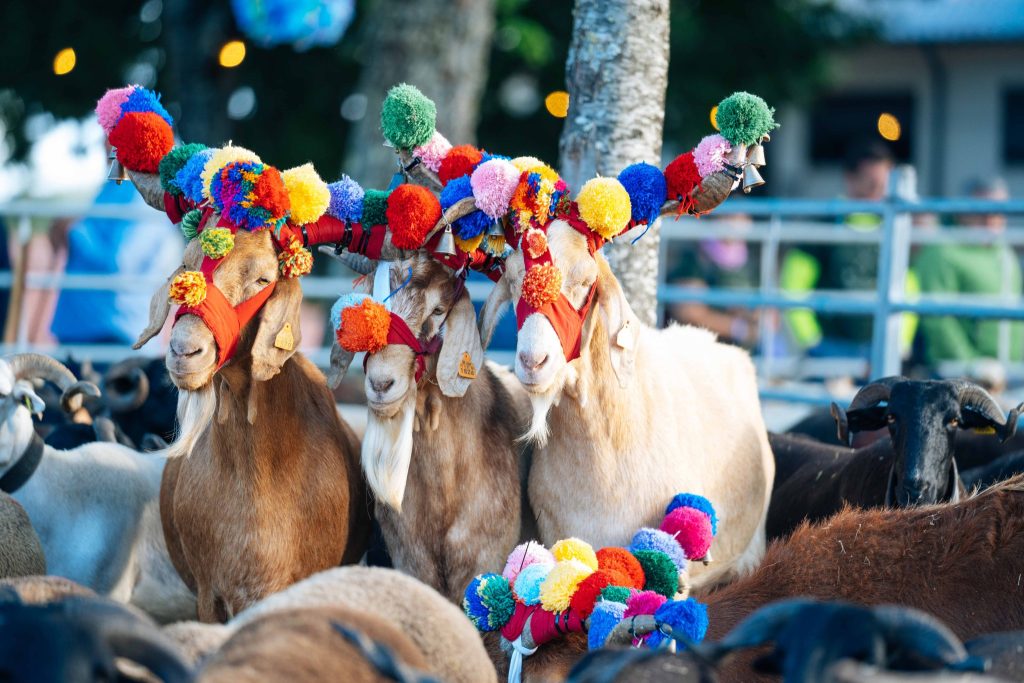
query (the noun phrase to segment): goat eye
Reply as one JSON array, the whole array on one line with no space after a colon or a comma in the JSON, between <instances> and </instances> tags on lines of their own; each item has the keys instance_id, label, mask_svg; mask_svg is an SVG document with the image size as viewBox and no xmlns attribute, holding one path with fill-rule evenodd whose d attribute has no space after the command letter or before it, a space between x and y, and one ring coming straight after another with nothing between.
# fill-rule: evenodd
<instances>
[{"instance_id":1,"label":"goat eye","mask_svg":"<svg viewBox=\"0 0 1024 683\"><path fill-rule=\"evenodd\" d=\"M442 315L444 313L444 309L442 306L438 306L433 309L433 310L431 315L436 316Z\"/></svg>"},{"instance_id":2,"label":"goat eye","mask_svg":"<svg viewBox=\"0 0 1024 683\"><path fill-rule=\"evenodd\" d=\"M257 283L264 286L270 284L270 279L263 277L262 277L257 280Z\"/></svg>"}]
</instances>

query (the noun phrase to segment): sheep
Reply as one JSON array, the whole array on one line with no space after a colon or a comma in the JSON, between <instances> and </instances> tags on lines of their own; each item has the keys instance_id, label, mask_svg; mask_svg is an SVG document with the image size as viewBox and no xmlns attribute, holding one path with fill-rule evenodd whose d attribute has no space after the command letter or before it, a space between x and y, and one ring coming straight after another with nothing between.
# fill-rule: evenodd
<instances>
[{"instance_id":1,"label":"sheep","mask_svg":"<svg viewBox=\"0 0 1024 683\"><path fill-rule=\"evenodd\" d=\"M28 576L46 573L46 561L39 539L23 507L6 493L0 492L0 578Z\"/></svg>"},{"instance_id":2,"label":"sheep","mask_svg":"<svg viewBox=\"0 0 1024 683\"><path fill-rule=\"evenodd\" d=\"M254 232L239 229L230 252L220 259L205 290L221 307L180 311L172 327L166 364L179 395L180 434L171 447L161 487L161 517L171 559L187 585L196 592L200 621L225 621L254 602L322 569L360 560L369 534L368 504L358 462L359 443L352 431L339 417L322 373L299 352L301 288L298 279L279 277L278 252L270 229ZM134 346L138 349L160 331L169 315L169 288L179 272L200 270L204 257L199 238L186 247L183 266L152 296L149 323ZM164 193L155 174L130 173L132 181L151 207L164 209ZM226 336L218 325L218 335L200 315L231 318L236 326ZM244 326L235 305L265 299ZM213 212L199 228L218 226L221 217Z\"/></svg>"},{"instance_id":3,"label":"sheep","mask_svg":"<svg viewBox=\"0 0 1024 683\"><path fill-rule=\"evenodd\" d=\"M525 447L514 440L527 426L528 402L521 387L511 396L500 378L508 371L484 362L473 305L459 275L421 251L407 258L379 264L390 271L390 288L399 288L411 271L411 280L388 299L392 309L421 340L440 340L440 348L426 356L422 377L417 371L418 363L410 346L393 343L366 358L365 387L369 408L362 454L363 468L376 499L376 517L395 567L423 581L457 603L474 575L501 565L509 549L532 531L529 513L521 508L527 455ZM475 380L459 373L465 358L473 368ZM336 384L341 379L341 367L331 377Z\"/></svg>"},{"instance_id":4,"label":"sheep","mask_svg":"<svg viewBox=\"0 0 1024 683\"><path fill-rule=\"evenodd\" d=\"M53 359L35 354L23 354L0 360L0 386L3 420L0 430L0 482L25 509L41 541L48 572L75 581L119 602L130 602L161 619L181 618L195 608L190 592L169 566L170 561L159 525L155 525L159 487L165 460L158 455L145 455L115 443L90 443L73 450L58 450L43 444L33 430L32 411L41 409L41 401L31 389L28 378L45 378L64 389L64 407L75 408L82 393L99 393L94 386L77 382L69 370Z\"/></svg>"},{"instance_id":5,"label":"sheep","mask_svg":"<svg viewBox=\"0 0 1024 683\"><path fill-rule=\"evenodd\" d=\"M148 436L154 436L168 442L173 439L177 401L177 391L169 379L164 359L158 358L129 358L111 366L102 376L103 405L118 428L135 444L143 448Z\"/></svg>"},{"instance_id":6,"label":"sheep","mask_svg":"<svg viewBox=\"0 0 1024 683\"><path fill-rule=\"evenodd\" d=\"M588 237L560 218L547 225L547 247L563 278L561 291L576 311L583 310L592 291L594 301L582 324L579 359L568 362L555 329L544 315L533 313L520 322L514 371L530 395L534 416L528 434L536 443L529 479L529 497L544 544L569 536L585 537L597 546L625 545L636 528L653 525L662 515L661 506L679 490L699 493L712 501L722 520L722 530L711 549L719 566L713 573L695 569L694 585L721 580L753 570L765 548L764 523L775 468L760 410L755 374L749 356L738 348L719 343L709 331L676 324L661 332L640 324L603 256L588 249ZM519 308L525 272L523 251L516 251L506 260L506 272L488 298L481 315L481 337L488 342L504 305L512 299Z\"/></svg>"},{"instance_id":7,"label":"sheep","mask_svg":"<svg viewBox=\"0 0 1024 683\"><path fill-rule=\"evenodd\" d=\"M848 505L862 507L928 504L957 499L964 494L953 453L958 430L987 431L1004 440L1014 435L1019 409L1006 416L992 397L980 387L964 381L913 381L891 376L867 385L856 394L847 411L833 403L832 410L840 439L847 440L852 433L888 426L889 436L857 450L834 446L791 435L769 435L776 463L776 479L768 514L767 528L769 540L785 536L803 520L819 521Z\"/></svg>"}]
</instances>

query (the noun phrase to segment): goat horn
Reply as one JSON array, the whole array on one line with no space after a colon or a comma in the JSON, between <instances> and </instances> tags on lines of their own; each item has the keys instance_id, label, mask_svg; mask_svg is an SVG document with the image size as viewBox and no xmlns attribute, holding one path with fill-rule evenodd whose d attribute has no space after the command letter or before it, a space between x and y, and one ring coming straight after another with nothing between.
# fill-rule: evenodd
<instances>
[{"instance_id":1,"label":"goat horn","mask_svg":"<svg viewBox=\"0 0 1024 683\"><path fill-rule=\"evenodd\" d=\"M409 176L420 184L435 192L440 192L443 186L437 174L432 171L420 160L415 157L407 150L398 150L399 158L403 169Z\"/></svg>"},{"instance_id":2,"label":"goat horn","mask_svg":"<svg viewBox=\"0 0 1024 683\"><path fill-rule=\"evenodd\" d=\"M459 219L470 214L476 210L475 201L473 197L465 197L449 207L435 225L426 236L424 240L424 245L438 232L443 229L446 225L450 225Z\"/></svg>"},{"instance_id":3,"label":"goat horn","mask_svg":"<svg viewBox=\"0 0 1024 683\"><path fill-rule=\"evenodd\" d=\"M853 411L875 406L884 401L888 401L893 387L897 384L906 381L906 378L902 376L891 376L870 383L860 389L851 401L848 407L847 412Z\"/></svg>"},{"instance_id":4,"label":"goat horn","mask_svg":"<svg viewBox=\"0 0 1024 683\"><path fill-rule=\"evenodd\" d=\"M992 396L982 388L972 383L964 381L955 381L953 385L957 388L959 405L963 408L969 408L981 415L991 422L1001 426L1008 425L1002 409ZM1007 436L1001 439L1005 441ZM1014 432L1016 427L1014 422Z\"/></svg>"},{"instance_id":5,"label":"goat horn","mask_svg":"<svg viewBox=\"0 0 1024 683\"><path fill-rule=\"evenodd\" d=\"M54 359L44 355L32 353L25 353L6 358L13 372L17 379L39 378L52 382L62 390L61 407L66 413L72 413L82 407L82 394L98 398L101 394L94 383L77 381L74 375L65 365Z\"/></svg>"},{"instance_id":6,"label":"goat horn","mask_svg":"<svg viewBox=\"0 0 1024 683\"><path fill-rule=\"evenodd\" d=\"M149 317L149 323L132 347L137 350L160 332L166 322L170 309L170 302L168 294L171 281L186 269L184 265L177 268L166 281L154 294L150 302Z\"/></svg>"},{"instance_id":7,"label":"goat horn","mask_svg":"<svg viewBox=\"0 0 1024 683\"><path fill-rule=\"evenodd\" d=\"M774 639L778 632L783 628L802 610L811 605L817 604L818 601L807 598L796 598L777 602L761 609L744 619L714 646L713 657L717 659L735 650L756 647Z\"/></svg>"},{"instance_id":8,"label":"goat horn","mask_svg":"<svg viewBox=\"0 0 1024 683\"><path fill-rule=\"evenodd\" d=\"M106 403L112 412L121 413L137 409L143 405L148 397L150 390L149 381L144 371L136 365L132 366L126 363L122 363L111 368L103 379L103 390L106 396ZM134 389L121 392L116 383L120 380L127 380Z\"/></svg>"},{"instance_id":9,"label":"goat horn","mask_svg":"<svg viewBox=\"0 0 1024 683\"><path fill-rule=\"evenodd\" d=\"M639 637L656 631L659 627L653 615L639 615L624 620L617 624L609 634L605 642L605 646L622 646L631 645L635 637Z\"/></svg>"},{"instance_id":10,"label":"goat horn","mask_svg":"<svg viewBox=\"0 0 1024 683\"><path fill-rule=\"evenodd\" d=\"M159 175L151 173L145 173L127 170L129 178L147 204L152 207L160 211L164 211L164 191L160 181Z\"/></svg>"},{"instance_id":11,"label":"goat horn","mask_svg":"<svg viewBox=\"0 0 1024 683\"><path fill-rule=\"evenodd\" d=\"M100 416L94 419L93 424L93 430L97 441L102 442L117 443L116 430L113 422L108 418Z\"/></svg>"},{"instance_id":12,"label":"goat horn","mask_svg":"<svg viewBox=\"0 0 1024 683\"><path fill-rule=\"evenodd\" d=\"M319 252L337 260L352 270L362 275L367 275L374 271L375 266L375 262L371 259L361 254L350 252L337 252L334 247L327 245L321 245L318 249Z\"/></svg>"},{"instance_id":13,"label":"goat horn","mask_svg":"<svg viewBox=\"0 0 1024 683\"><path fill-rule=\"evenodd\" d=\"M948 665L962 663L968 656L963 644L948 627L929 615L913 610L895 606L883 605L872 609L875 619L884 632L887 643L920 655L928 659L934 659Z\"/></svg>"}]
</instances>

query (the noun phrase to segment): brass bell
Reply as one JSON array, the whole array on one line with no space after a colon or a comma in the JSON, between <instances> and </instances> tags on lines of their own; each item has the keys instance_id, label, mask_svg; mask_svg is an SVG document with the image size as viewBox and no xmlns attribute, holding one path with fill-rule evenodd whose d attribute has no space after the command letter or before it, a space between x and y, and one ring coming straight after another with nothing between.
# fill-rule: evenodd
<instances>
[{"instance_id":1,"label":"brass bell","mask_svg":"<svg viewBox=\"0 0 1024 683\"><path fill-rule=\"evenodd\" d=\"M123 166L117 158L115 148L112 148L109 155L110 165L108 172L107 180L111 180L119 185L126 180L129 180L129 176Z\"/></svg>"},{"instance_id":2,"label":"brass bell","mask_svg":"<svg viewBox=\"0 0 1024 683\"><path fill-rule=\"evenodd\" d=\"M747 163L757 167L762 167L766 165L763 145L755 144L750 147L747 154Z\"/></svg>"},{"instance_id":3,"label":"brass bell","mask_svg":"<svg viewBox=\"0 0 1024 683\"><path fill-rule=\"evenodd\" d=\"M744 193L748 193L754 188L766 184L756 167L752 164L748 164L744 166L743 173L743 180L742 187Z\"/></svg>"},{"instance_id":4,"label":"brass bell","mask_svg":"<svg viewBox=\"0 0 1024 683\"><path fill-rule=\"evenodd\" d=\"M450 225L446 224L435 252L442 255L455 255L456 251L454 238L451 227Z\"/></svg>"}]
</instances>

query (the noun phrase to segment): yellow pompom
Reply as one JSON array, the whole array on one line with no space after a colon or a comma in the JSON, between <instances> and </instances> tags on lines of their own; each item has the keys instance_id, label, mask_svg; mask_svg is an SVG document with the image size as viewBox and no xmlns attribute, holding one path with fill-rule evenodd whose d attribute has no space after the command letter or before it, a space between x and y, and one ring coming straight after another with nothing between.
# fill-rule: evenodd
<instances>
[{"instance_id":1,"label":"yellow pompom","mask_svg":"<svg viewBox=\"0 0 1024 683\"><path fill-rule=\"evenodd\" d=\"M571 599L580 583L595 571L579 560L571 559L556 563L540 586L540 598L542 607L548 611L558 613L563 612L569 608Z\"/></svg>"},{"instance_id":2,"label":"yellow pompom","mask_svg":"<svg viewBox=\"0 0 1024 683\"><path fill-rule=\"evenodd\" d=\"M192 307L200 305L205 300L207 291L205 276L199 271L186 271L177 275L171 283L168 291L169 299L175 304Z\"/></svg>"},{"instance_id":3,"label":"yellow pompom","mask_svg":"<svg viewBox=\"0 0 1024 683\"><path fill-rule=\"evenodd\" d=\"M558 541L552 546L551 551L557 561L577 560L588 566L593 570L597 570L599 566L598 559L594 550L590 544L580 539L574 537Z\"/></svg>"},{"instance_id":4,"label":"yellow pompom","mask_svg":"<svg viewBox=\"0 0 1024 683\"><path fill-rule=\"evenodd\" d=\"M204 166L201 175L203 191L203 197L208 200L211 196L211 186L214 176L227 164L234 161L248 161L262 163L258 155L250 150L237 146L226 146L215 150Z\"/></svg>"},{"instance_id":5,"label":"yellow pompom","mask_svg":"<svg viewBox=\"0 0 1024 683\"><path fill-rule=\"evenodd\" d=\"M320 177L311 163L305 164L282 172L282 178L288 193L291 206L291 218L294 223L302 225L316 221L325 213L330 203L331 196L329 188Z\"/></svg>"},{"instance_id":6,"label":"yellow pompom","mask_svg":"<svg viewBox=\"0 0 1024 683\"><path fill-rule=\"evenodd\" d=\"M582 187L576 200L581 218L590 228L606 239L610 239L621 233L627 226L631 217L631 204L627 191L617 179L599 177L590 180Z\"/></svg>"},{"instance_id":7,"label":"yellow pompom","mask_svg":"<svg viewBox=\"0 0 1024 683\"><path fill-rule=\"evenodd\" d=\"M454 236L455 243L458 249L465 253L471 254L479 248L485 236L485 233L481 233L475 237L466 240L462 239L457 236Z\"/></svg>"},{"instance_id":8,"label":"yellow pompom","mask_svg":"<svg viewBox=\"0 0 1024 683\"><path fill-rule=\"evenodd\" d=\"M523 172L535 167L545 165L538 158L530 156L523 156L512 159L511 163L521 172Z\"/></svg>"}]
</instances>

